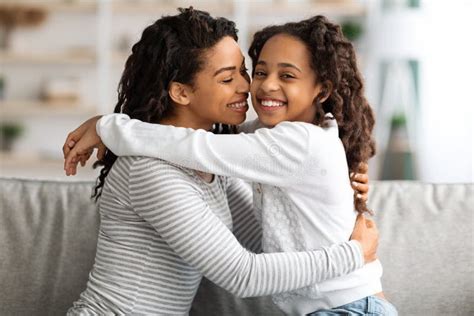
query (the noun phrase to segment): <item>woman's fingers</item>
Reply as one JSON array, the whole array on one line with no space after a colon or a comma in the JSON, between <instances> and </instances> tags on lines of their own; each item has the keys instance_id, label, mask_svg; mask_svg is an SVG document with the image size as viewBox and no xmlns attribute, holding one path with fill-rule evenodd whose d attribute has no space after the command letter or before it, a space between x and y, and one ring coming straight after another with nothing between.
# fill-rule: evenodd
<instances>
[{"instance_id":1,"label":"woman's fingers","mask_svg":"<svg viewBox=\"0 0 474 316\"><path fill-rule=\"evenodd\" d=\"M356 198L365 202L368 200L369 184L368 186L369 179L367 174L368 166L366 163L360 163L358 169L360 173L351 173L350 177L351 179L351 184L352 188L356 191Z\"/></svg>"},{"instance_id":2,"label":"woman's fingers","mask_svg":"<svg viewBox=\"0 0 474 316\"><path fill-rule=\"evenodd\" d=\"M364 162L361 162L358 167L358 172L363 174L367 174L368 170L368 164Z\"/></svg>"},{"instance_id":3,"label":"woman's fingers","mask_svg":"<svg viewBox=\"0 0 474 316\"><path fill-rule=\"evenodd\" d=\"M351 186L352 184L352 188L360 193L367 193L369 191L369 187L368 184L352 181Z\"/></svg>"},{"instance_id":4,"label":"woman's fingers","mask_svg":"<svg viewBox=\"0 0 474 316\"><path fill-rule=\"evenodd\" d=\"M356 173L351 175L351 180L354 181L366 184L370 181L369 180L368 175L364 173Z\"/></svg>"}]
</instances>

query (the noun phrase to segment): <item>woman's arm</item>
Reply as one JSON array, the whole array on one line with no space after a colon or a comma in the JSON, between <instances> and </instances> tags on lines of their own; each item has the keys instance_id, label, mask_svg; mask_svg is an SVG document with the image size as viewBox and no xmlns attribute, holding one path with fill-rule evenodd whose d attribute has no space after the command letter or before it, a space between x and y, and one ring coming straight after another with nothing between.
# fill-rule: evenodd
<instances>
[{"instance_id":1,"label":"woman's arm","mask_svg":"<svg viewBox=\"0 0 474 316\"><path fill-rule=\"evenodd\" d=\"M227 178L227 191L226 189L228 204L232 215L233 223L233 232L239 242L247 249L255 253L263 253L261 239L262 239L261 216L253 206L253 198L251 186L240 179L234 178Z\"/></svg>"},{"instance_id":2,"label":"woman's arm","mask_svg":"<svg viewBox=\"0 0 474 316\"><path fill-rule=\"evenodd\" d=\"M113 114L102 117L97 124L97 132L105 145L115 154L119 156L145 156L159 158L189 168L220 175L240 178L252 182L258 182L283 187L291 186L297 184L300 178L302 165L309 155L309 133L303 123L296 123L284 122L271 129L264 128L258 129L254 134L218 135L201 130L146 123L130 118L123 114Z\"/></svg>"},{"instance_id":3,"label":"woman's arm","mask_svg":"<svg viewBox=\"0 0 474 316\"><path fill-rule=\"evenodd\" d=\"M200 270L208 279L236 295L241 297L260 296L289 291L343 275L362 267L364 260L360 245L355 241L350 241L316 251L266 254L254 254L242 247L227 228L209 208L202 199L198 191L179 169L160 162L154 159L140 159L135 162L131 169L129 188L132 205L135 211L152 225L174 251L190 265Z\"/></svg>"}]
</instances>

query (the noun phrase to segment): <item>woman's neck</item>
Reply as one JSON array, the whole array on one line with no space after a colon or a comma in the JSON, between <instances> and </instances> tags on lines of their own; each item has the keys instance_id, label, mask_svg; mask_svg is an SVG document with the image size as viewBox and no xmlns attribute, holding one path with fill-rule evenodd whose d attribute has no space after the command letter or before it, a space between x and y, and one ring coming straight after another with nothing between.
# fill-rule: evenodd
<instances>
[{"instance_id":1,"label":"woman's neck","mask_svg":"<svg viewBox=\"0 0 474 316\"><path fill-rule=\"evenodd\" d=\"M178 127L182 127L196 129L203 129L208 131L212 129L213 125L213 123L209 122L200 121L194 118L188 118L182 115L178 115L180 116L172 116L164 118L160 120L159 124L166 125L172 125Z\"/></svg>"}]
</instances>

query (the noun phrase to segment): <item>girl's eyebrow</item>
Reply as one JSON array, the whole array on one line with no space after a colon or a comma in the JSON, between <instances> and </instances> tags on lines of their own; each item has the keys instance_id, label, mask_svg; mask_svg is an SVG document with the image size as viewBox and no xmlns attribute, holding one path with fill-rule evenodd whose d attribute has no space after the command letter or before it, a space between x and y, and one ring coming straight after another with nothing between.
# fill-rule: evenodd
<instances>
[{"instance_id":1,"label":"girl's eyebrow","mask_svg":"<svg viewBox=\"0 0 474 316\"><path fill-rule=\"evenodd\" d=\"M296 66L290 63L278 63L277 66L283 68L289 68L287 67L293 68L300 72L301 73L302 71ZM257 65L261 65L265 66L267 65L265 61L261 60L257 62Z\"/></svg>"}]
</instances>

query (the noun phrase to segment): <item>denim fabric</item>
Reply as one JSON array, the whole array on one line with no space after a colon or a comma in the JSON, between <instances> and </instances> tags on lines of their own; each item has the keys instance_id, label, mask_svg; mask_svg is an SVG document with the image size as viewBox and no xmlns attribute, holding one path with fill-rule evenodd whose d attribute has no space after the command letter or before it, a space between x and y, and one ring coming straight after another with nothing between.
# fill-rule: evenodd
<instances>
[{"instance_id":1,"label":"denim fabric","mask_svg":"<svg viewBox=\"0 0 474 316\"><path fill-rule=\"evenodd\" d=\"M308 314L308 316L331 316L342 315L346 316L367 315L371 315L396 316L399 314L393 305L384 299L380 298L376 296L370 296L354 302L338 307L328 310L321 310Z\"/></svg>"}]
</instances>

